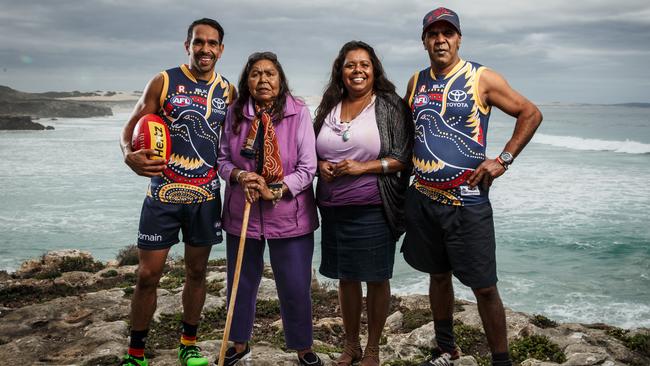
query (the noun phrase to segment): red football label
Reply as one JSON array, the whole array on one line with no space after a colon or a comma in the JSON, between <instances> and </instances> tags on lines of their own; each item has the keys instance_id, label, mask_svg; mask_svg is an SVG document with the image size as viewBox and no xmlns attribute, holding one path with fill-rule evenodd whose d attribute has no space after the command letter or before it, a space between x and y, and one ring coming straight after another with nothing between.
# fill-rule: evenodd
<instances>
[{"instance_id":1,"label":"red football label","mask_svg":"<svg viewBox=\"0 0 650 366\"><path fill-rule=\"evenodd\" d=\"M149 159L169 159L171 152L171 140L168 127L158 115L154 114L147 114L138 121L134 129L132 139L132 149L135 151L142 149L153 149L156 153L149 155Z\"/></svg>"}]
</instances>

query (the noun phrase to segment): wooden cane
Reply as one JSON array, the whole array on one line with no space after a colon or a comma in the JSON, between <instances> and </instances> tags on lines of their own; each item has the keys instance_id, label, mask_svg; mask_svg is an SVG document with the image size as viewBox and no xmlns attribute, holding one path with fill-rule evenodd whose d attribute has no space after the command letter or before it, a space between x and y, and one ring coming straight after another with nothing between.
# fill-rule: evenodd
<instances>
[{"instance_id":1,"label":"wooden cane","mask_svg":"<svg viewBox=\"0 0 650 366\"><path fill-rule=\"evenodd\" d=\"M224 332L220 350L219 361L218 366L223 366L227 347L232 319L234 311L240 275L244 252L248 224L251 204L246 200L244 211L241 231L236 263L234 276L229 300L229 304Z\"/></svg>"}]
</instances>

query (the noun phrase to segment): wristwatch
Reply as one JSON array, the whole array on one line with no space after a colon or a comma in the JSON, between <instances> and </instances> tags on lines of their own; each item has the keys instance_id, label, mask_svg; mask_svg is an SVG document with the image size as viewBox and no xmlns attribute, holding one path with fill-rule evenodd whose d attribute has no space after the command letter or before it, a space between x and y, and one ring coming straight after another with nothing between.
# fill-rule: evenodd
<instances>
[{"instance_id":1,"label":"wristwatch","mask_svg":"<svg viewBox=\"0 0 650 366\"><path fill-rule=\"evenodd\" d=\"M514 159L513 155L507 151L503 151L496 160L507 170L509 166L510 165L511 165Z\"/></svg>"}]
</instances>

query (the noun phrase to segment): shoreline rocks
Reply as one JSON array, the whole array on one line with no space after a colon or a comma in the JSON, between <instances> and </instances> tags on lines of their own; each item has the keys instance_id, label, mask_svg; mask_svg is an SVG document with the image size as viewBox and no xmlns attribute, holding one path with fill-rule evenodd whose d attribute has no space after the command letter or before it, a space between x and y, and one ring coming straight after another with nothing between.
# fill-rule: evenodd
<instances>
[{"instance_id":1,"label":"shoreline rocks","mask_svg":"<svg viewBox=\"0 0 650 366\"><path fill-rule=\"evenodd\" d=\"M118 266L120 259L105 264L95 261L89 252L70 250L49 253L40 258L26 261L16 273L0 273L0 360L14 360L17 353L21 355L21 364L46 364L115 365L127 349L128 317L136 276L137 265ZM603 324L556 323L539 315L535 316L507 309L508 335L513 359L523 366L580 365L650 365L650 329L625 330ZM380 347L381 364L391 366L418 365L435 346L433 325L426 295L410 295L391 298L390 312ZM151 365L177 365L176 352L182 308L181 296L184 278L184 268L182 259L168 261L158 292L158 305L150 331L146 351ZM252 365L297 365L295 352L285 349L279 308L272 271L267 267L261 286L252 341L253 353ZM314 348L327 365L333 365L343 346L343 330L336 291L314 281L312 288L314 320ZM208 267L206 300L199 330L199 344L212 362L219 350L225 319L225 260L210 260ZM489 351L475 303L456 299L454 334L464 355L459 365L489 365ZM365 315L362 319L362 345L367 337Z\"/></svg>"},{"instance_id":2,"label":"shoreline rocks","mask_svg":"<svg viewBox=\"0 0 650 366\"><path fill-rule=\"evenodd\" d=\"M31 116L0 116L0 130L52 130L55 128L51 126L45 126L37 122L33 122Z\"/></svg>"}]
</instances>

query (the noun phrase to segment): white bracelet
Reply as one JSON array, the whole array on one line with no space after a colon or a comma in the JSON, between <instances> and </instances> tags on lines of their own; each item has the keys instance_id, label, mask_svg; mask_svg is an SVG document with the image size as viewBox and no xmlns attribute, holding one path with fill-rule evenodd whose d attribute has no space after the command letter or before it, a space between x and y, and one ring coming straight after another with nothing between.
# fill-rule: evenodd
<instances>
[{"instance_id":1,"label":"white bracelet","mask_svg":"<svg viewBox=\"0 0 650 366\"><path fill-rule=\"evenodd\" d=\"M382 169L382 173L384 174L388 174L389 172L389 165L387 160L383 158L379 160L380 161Z\"/></svg>"},{"instance_id":2,"label":"white bracelet","mask_svg":"<svg viewBox=\"0 0 650 366\"><path fill-rule=\"evenodd\" d=\"M235 179L238 184L240 184L240 181L239 180L241 175L245 173L247 173L247 171L245 170L240 170L236 175Z\"/></svg>"}]
</instances>

